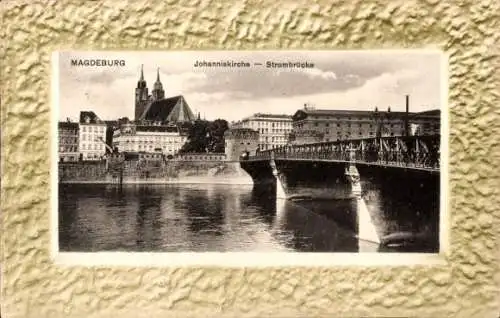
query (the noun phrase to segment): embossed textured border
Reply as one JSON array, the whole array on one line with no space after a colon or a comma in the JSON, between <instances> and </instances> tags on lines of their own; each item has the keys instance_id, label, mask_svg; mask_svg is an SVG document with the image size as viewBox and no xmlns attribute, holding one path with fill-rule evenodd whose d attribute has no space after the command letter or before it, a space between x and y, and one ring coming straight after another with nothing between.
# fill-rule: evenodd
<instances>
[{"instance_id":1,"label":"embossed textured border","mask_svg":"<svg viewBox=\"0 0 500 318\"><path fill-rule=\"evenodd\" d=\"M500 111L498 57L500 2L485 0L440 1L435 0L355 1L214 1L108 1L92 2L82 1L33 1L26 5L16 1L2 1L2 58L2 202L2 315L9 317L209 317L287 317L340 316L497 317L499 310L499 240L500 179L499 153ZM285 268L254 269L190 268L76 267L55 266L50 257L50 132L50 59L52 51L63 49L287 49L319 49L400 48L404 47L444 49L450 56L450 169L450 248L445 265L426 266Z\"/></svg>"}]
</instances>

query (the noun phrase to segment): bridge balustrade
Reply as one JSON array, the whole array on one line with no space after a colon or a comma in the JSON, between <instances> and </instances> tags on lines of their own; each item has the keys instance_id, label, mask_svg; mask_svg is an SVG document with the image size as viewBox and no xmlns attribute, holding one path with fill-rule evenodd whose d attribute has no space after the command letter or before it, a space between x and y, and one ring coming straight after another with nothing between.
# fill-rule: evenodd
<instances>
[{"instance_id":1,"label":"bridge balustrade","mask_svg":"<svg viewBox=\"0 0 500 318\"><path fill-rule=\"evenodd\" d=\"M440 159L440 135L434 135L432 136L390 137L359 139L357 140L349 140L321 143L286 146L270 150L261 151L257 151L255 155L249 157L247 160L268 160L272 158L278 159L299 160L316 160L337 161L370 164L368 163L402 167L410 167L428 169L439 169Z\"/></svg>"}]
</instances>

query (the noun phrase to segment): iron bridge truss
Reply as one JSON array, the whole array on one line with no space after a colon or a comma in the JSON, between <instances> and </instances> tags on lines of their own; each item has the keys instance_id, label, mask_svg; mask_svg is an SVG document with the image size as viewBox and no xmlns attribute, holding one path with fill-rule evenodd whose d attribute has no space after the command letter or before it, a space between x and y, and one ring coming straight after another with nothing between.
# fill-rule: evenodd
<instances>
[{"instance_id":1,"label":"iron bridge truss","mask_svg":"<svg viewBox=\"0 0 500 318\"><path fill-rule=\"evenodd\" d=\"M426 170L439 172L440 164L440 135L432 135L430 136L412 136L384 137L348 140L297 145L291 145L264 151L257 151L255 155L247 157L245 160L268 160L272 159L279 160L322 161L333 161L349 163L372 165L388 166Z\"/></svg>"}]
</instances>

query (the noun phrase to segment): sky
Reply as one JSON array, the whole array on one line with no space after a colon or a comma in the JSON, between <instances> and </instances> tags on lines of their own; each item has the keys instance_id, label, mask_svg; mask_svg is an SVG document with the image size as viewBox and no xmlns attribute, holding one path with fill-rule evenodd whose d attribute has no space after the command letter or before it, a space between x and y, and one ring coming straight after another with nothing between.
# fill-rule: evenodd
<instances>
[{"instance_id":1,"label":"sky","mask_svg":"<svg viewBox=\"0 0 500 318\"><path fill-rule=\"evenodd\" d=\"M373 110L376 106L380 110L405 111L405 95L410 95L410 111L414 112L440 108L442 103L443 56L438 51L407 51L167 51L159 52L137 51L100 51L60 52L58 57L59 73L59 120L78 119L80 111L94 111L102 120L111 120L123 117L134 118L135 88L139 79L141 66L143 64L145 80L151 94L158 67L166 97L183 95L193 112L209 120L221 118L230 121L236 121L256 113L287 114L292 115L307 103L318 109L361 110ZM201 68L193 66L198 61L222 61L245 61L252 64L249 68ZM125 60L124 66L71 66L71 59ZM289 69L264 67L267 61L280 62L284 61L313 63L315 68ZM264 63L256 67L254 63Z\"/></svg>"}]
</instances>

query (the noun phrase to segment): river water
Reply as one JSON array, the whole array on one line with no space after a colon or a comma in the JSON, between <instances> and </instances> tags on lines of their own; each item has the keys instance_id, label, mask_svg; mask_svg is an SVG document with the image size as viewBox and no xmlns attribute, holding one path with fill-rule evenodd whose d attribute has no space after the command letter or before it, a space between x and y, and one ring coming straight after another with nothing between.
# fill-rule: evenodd
<instances>
[{"instance_id":1,"label":"river water","mask_svg":"<svg viewBox=\"0 0 500 318\"><path fill-rule=\"evenodd\" d=\"M291 251L314 252L438 252L437 231L438 216L430 207L410 207L404 202L397 202L373 189L364 195L363 204L355 199L285 202L276 199L270 194L257 191L250 185L179 184L173 185L95 185L59 185L59 249L63 251L82 252L105 251L195 252ZM373 225L380 236L403 231L415 233L421 238L420 243L392 248L382 248L376 243L363 239L358 217L360 206L368 210Z\"/></svg>"}]
</instances>

